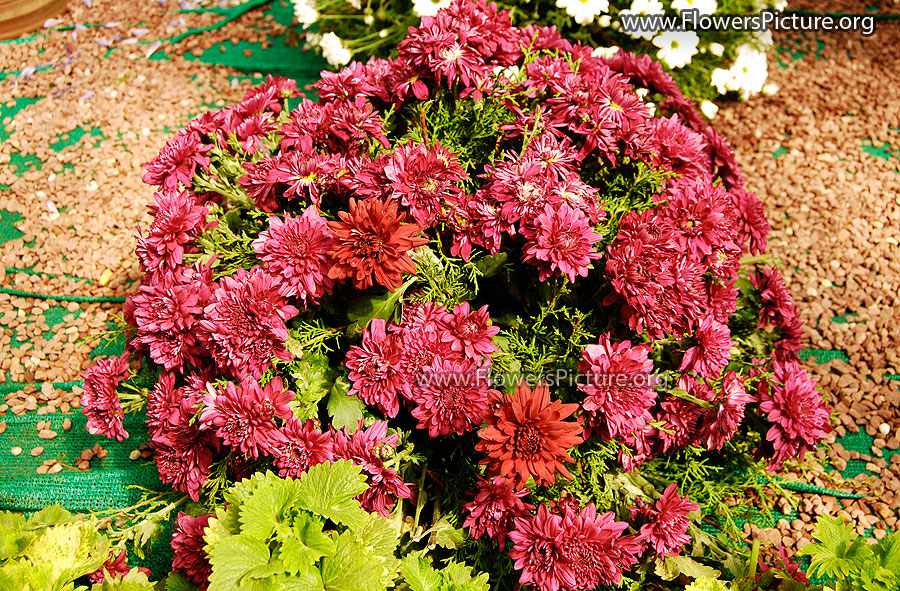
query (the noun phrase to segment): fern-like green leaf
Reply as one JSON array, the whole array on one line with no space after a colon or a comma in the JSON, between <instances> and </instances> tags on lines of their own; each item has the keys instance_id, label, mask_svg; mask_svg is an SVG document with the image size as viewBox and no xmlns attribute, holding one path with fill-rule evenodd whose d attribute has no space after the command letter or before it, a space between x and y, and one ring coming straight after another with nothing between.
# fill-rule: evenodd
<instances>
[{"instance_id":1,"label":"fern-like green leaf","mask_svg":"<svg viewBox=\"0 0 900 591\"><path fill-rule=\"evenodd\" d=\"M817 520L817 530L812 534L815 541L800 550L798 554L811 556L811 562L808 572L814 576L844 579L861 571L865 563L873 556L872 551L863 539L858 537L852 530L849 524L845 523L842 516L835 517L823 516Z\"/></svg>"}]
</instances>

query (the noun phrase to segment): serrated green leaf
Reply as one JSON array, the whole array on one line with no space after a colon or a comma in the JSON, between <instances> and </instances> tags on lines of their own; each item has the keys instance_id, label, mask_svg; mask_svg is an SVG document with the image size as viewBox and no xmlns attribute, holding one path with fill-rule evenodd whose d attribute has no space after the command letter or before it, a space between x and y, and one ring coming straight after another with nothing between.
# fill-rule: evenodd
<instances>
[{"instance_id":1,"label":"serrated green leaf","mask_svg":"<svg viewBox=\"0 0 900 591\"><path fill-rule=\"evenodd\" d=\"M368 514L367 520L360 528L356 529L354 533L368 546L372 548L377 555L386 556L393 556L399 542L399 530L395 526L393 522L377 514Z\"/></svg>"},{"instance_id":2,"label":"serrated green leaf","mask_svg":"<svg viewBox=\"0 0 900 591\"><path fill-rule=\"evenodd\" d=\"M32 515L27 521L24 528L28 530L34 530L75 521L74 515L57 504L45 508Z\"/></svg>"},{"instance_id":3,"label":"serrated green leaf","mask_svg":"<svg viewBox=\"0 0 900 591\"><path fill-rule=\"evenodd\" d=\"M392 557L377 556L370 547L365 546L352 532L348 531L335 536L335 552L333 556L322 559L321 572L325 591L383 591L392 584L400 562Z\"/></svg>"},{"instance_id":4,"label":"serrated green leaf","mask_svg":"<svg viewBox=\"0 0 900 591\"><path fill-rule=\"evenodd\" d=\"M863 539L858 537L849 525L845 523L842 516L834 517L823 515L817 520L816 529L813 533L814 542L803 547L797 554L811 556L811 561L808 573L814 576L822 576L838 578L844 578L854 573L860 572L862 565L873 556L872 551Z\"/></svg>"},{"instance_id":5,"label":"serrated green leaf","mask_svg":"<svg viewBox=\"0 0 900 591\"><path fill-rule=\"evenodd\" d=\"M900 578L900 532L895 532L886 536L871 548L879 565L896 576Z\"/></svg>"},{"instance_id":6,"label":"serrated green leaf","mask_svg":"<svg viewBox=\"0 0 900 591\"><path fill-rule=\"evenodd\" d=\"M209 591L232 591L237 588L243 591L266 591L259 581L250 579L245 580L245 576L253 570L268 565L271 559L269 549L265 543L253 537L242 535L237 535L224 538L206 547L212 569Z\"/></svg>"},{"instance_id":7,"label":"serrated green leaf","mask_svg":"<svg viewBox=\"0 0 900 591\"><path fill-rule=\"evenodd\" d=\"M291 364L290 374L293 379L292 386L296 396L289 406L298 419L314 418L317 413L317 405L333 388L336 372L330 365L328 359L325 355L303 355L302 349L299 354L294 354L299 358Z\"/></svg>"},{"instance_id":8,"label":"serrated green leaf","mask_svg":"<svg viewBox=\"0 0 900 591\"><path fill-rule=\"evenodd\" d=\"M667 556L663 559L657 559L654 564L657 575L664 580L669 581L676 579L679 575L683 574L692 579L697 579L703 577L707 577L713 579L717 579L721 573L717 570L711 567L702 564L687 556L680 555L676 556Z\"/></svg>"},{"instance_id":9,"label":"serrated green leaf","mask_svg":"<svg viewBox=\"0 0 900 591\"><path fill-rule=\"evenodd\" d=\"M197 587L190 583L181 573L170 573L165 580L165 591L197 591Z\"/></svg>"},{"instance_id":10,"label":"serrated green leaf","mask_svg":"<svg viewBox=\"0 0 900 591\"><path fill-rule=\"evenodd\" d=\"M277 588L281 591L324 591L324 587L319 569L314 569L296 576L285 575L281 577L277 578L275 582L280 586Z\"/></svg>"},{"instance_id":11,"label":"serrated green leaf","mask_svg":"<svg viewBox=\"0 0 900 591\"><path fill-rule=\"evenodd\" d=\"M454 527L449 521L448 516L444 515L431 527L433 543L438 546L453 549L461 548L465 544L466 536L464 529Z\"/></svg>"},{"instance_id":12,"label":"serrated green leaf","mask_svg":"<svg viewBox=\"0 0 900 591\"><path fill-rule=\"evenodd\" d=\"M300 491L300 486L298 481L290 479L282 479L268 470L249 496L243 502L239 511L239 517L242 534L252 536L262 541L267 542L279 527L284 524L288 517L287 513L297 502Z\"/></svg>"},{"instance_id":13,"label":"serrated green leaf","mask_svg":"<svg viewBox=\"0 0 900 591\"><path fill-rule=\"evenodd\" d=\"M502 268L508 257L507 253L503 252L500 252L496 255L488 255L483 257L477 261L476 266L477 269L482 272L484 277L489 277L495 274Z\"/></svg>"},{"instance_id":14,"label":"serrated green leaf","mask_svg":"<svg viewBox=\"0 0 900 591\"><path fill-rule=\"evenodd\" d=\"M416 277L412 277L394 291L382 294L365 296L357 300L350 305L347 314L349 324L346 333L349 338L354 338L362 334L363 330L372 320L377 318L387 321L393 316L397 305L407 289L416 281Z\"/></svg>"},{"instance_id":15,"label":"serrated green leaf","mask_svg":"<svg viewBox=\"0 0 900 591\"><path fill-rule=\"evenodd\" d=\"M284 565L286 571L292 575L296 576L311 570L317 570L316 564L321 557L334 555L334 543L323 531L324 522L306 513L299 513L294 520L291 536L281 540L276 554Z\"/></svg>"},{"instance_id":16,"label":"serrated green leaf","mask_svg":"<svg viewBox=\"0 0 900 591\"><path fill-rule=\"evenodd\" d=\"M473 577L471 568L465 564L453 561L450 561L441 569L440 573L444 580L443 589L447 591L489 591L490 587L488 583L489 573L483 573Z\"/></svg>"},{"instance_id":17,"label":"serrated green leaf","mask_svg":"<svg viewBox=\"0 0 900 591\"><path fill-rule=\"evenodd\" d=\"M95 584L91 587L91 591L153 591L155 587L154 583L150 582L146 574L137 569L133 569L124 576L111 577L107 576L103 582Z\"/></svg>"},{"instance_id":18,"label":"serrated green leaf","mask_svg":"<svg viewBox=\"0 0 900 591\"><path fill-rule=\"evenodd\" d=\"M368 513L362 509L354 497L368 490L365 478L361 473L361 468L346 460L342 460L335 462L324 462L310 468L299 482L297 503L306 510L356 530L367 523Z\"/></svg>"},{"instance_id":19,"label":"serrated green leaf","mask_svg":"<svg viewBox=\"0 0 900 591\"><path fill-rule=\"evenodd\" d=\"M346 428L351 434L359 428L359 422L363 417L363 412L365 405L357 396L347 396L351 386L347 378L337 378L331 390L326 410L332 419L332 426L336 429Z\"/></svg>"},{"instance_id":20,"label":"serrated green leaf","mask_svg":"<svg viewBox=\"0 0 900 591\"><path fill-rule=\"evenodd\" d=\"M404 557L401 562L401 573L411 591L440 591L443 582L443 578L432 566L430 560L425 559L422 552L418 552L413 554L409 554Z\"/></svg>"}]
</instances>

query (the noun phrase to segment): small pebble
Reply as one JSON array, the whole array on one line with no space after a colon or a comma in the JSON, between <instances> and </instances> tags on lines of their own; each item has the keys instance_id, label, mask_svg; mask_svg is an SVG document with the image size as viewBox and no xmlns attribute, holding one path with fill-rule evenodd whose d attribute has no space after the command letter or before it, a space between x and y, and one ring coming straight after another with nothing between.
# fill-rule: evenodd
<instances>
[{"instance_id":1,"label":"small pebble","mask_svg":"<svg viewBox=\"0 0 900 591\"><path fill-rule=\"evenodd\" d=\"M4 421L0 421L0 434L4 434L7 429L7 423Z\"/></svg>"},{"instance_id":2,"label":"small pebble","mask_svg":"<svg viewBox=\"0 0 900 591\"><path fill-rule=\"evenodd\" d=\"M67 432L71 429L72 423L71 419L69 418L65 418L62 425L63 430Z\"/></svg>"},{"instance_id":3,"label":"small pebble","mask_svg":"<svg viewBox=\"0 0 900 591\"><path fill-rule=\"evenodd\" d=\"M10 449L10 453L14 456L18 456L22 453L23 449L19 446L15 446Z\"/></svg>"},{"instance_id":4,"label":"small pebble","mask_svg":"<svg viewBox=\"0 0 900 591\"><path fill-rule=\"evenodd\" d=\"M49 469L50 468L46 465L40 465L36 470L38 474L47 474Z\"/></svg>"},{"instance_id":5,"label":"small pebble","mask_svg":"<svg viewBox=\"0 0 900 591\"><path fill-rule=\"evenodd\" d=\"M40 455L43 453L44 449L41 445L36 447L32 448L30 454L35 457Z\"/></svg>"},{"instance_id":6,"label":"small pebble","mask_svg":"<svg viewBox=\"0 0 900 591\"><path fill-rule=\"evenodd\" d=\"M38 438L46 440L51 440L57 437L57 433L51 430L45 429L38 432Z\"/></svg>"},{"instance_id":7,"label":"small pebble","mask_svg":"<svg viewBox=\"0 0 900 591\"><path fill-rule=\"evenodd\" d=\"M129 458L134 461L135 461L141 458L141 451L136 449L137 450L132 450L129 455Z\"/></svg>"}]
</instances>

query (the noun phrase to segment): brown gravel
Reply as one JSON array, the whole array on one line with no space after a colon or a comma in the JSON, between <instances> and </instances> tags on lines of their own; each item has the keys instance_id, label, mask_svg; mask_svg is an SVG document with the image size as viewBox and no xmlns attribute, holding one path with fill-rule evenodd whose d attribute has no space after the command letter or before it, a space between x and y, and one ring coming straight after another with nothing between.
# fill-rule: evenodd
<instances>
[{"instance_id":1,"label":"brown gravel","mask_svg":"<svg viewBox=\"0 0 900 591\"><path fill-rule=\"evenodd\" d=\"M781 267L804 322L805 336L811 348L846 352L848 359L817 365L811 360L806 364L834 405L838 421L835 436L863 431L876 439L865 453L836 445L818 450L814 458L824 466L806 473L805 480L827 487L869 494L865 499L850 500L812 494L797 494L800 520L780 521L774 530L745 527L747 533L797 550L808 542L816 516L845 514L860 535L869 532L878 539L897 526L897 510L900 505L900 454L883 458L900 444L900 381L886 376L900 374L900 168L900 156L895 152L887 160L864 152L864 144L900 146L900 108L895 95L900 82L900 26L894 21L878 21L876 35L867 39L852 33L816 34L825 44L817 61L815 44L800 42L806 56L794 62L789 54L779 56L788 67L784 70L770 57L770 81L781 87L777 94L722 108L715 124L732 141L749 188L757 192L765 204L772 227L768 251L782 260ZM859 2L817 2L792 0L790 8L855 13L865 12ZM837 481L822 469L830 465L843 469L855 459L876 476L861 474L851 484ZM776 43L797 47L776 33ZM847 322L831 322L848 313Z\"/></svg>"}]
</instances>

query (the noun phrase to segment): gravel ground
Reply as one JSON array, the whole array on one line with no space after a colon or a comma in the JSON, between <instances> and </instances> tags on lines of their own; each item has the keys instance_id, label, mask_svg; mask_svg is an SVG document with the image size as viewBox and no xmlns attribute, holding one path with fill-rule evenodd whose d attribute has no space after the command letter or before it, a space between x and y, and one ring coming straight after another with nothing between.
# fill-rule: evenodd
<instances>
[{"instance_id":1,"label":"gravel ground","mask_svg":"<svg viewBox=\"0 0 900 591\"><path fill-rule=\"evenodd\" d=\"M824 486L870 494L865 500L839 502L835 497L800 494L798 520L783 519L776 530L753 530L754 535L792 547L806 544L815 515L845 513L861 533L868 532L878 538L897 527L897 510L900 505L900 454L893 453L900 445L900 378L900 340L900 152L900 108L896 90L900 84L900 26L897 21L879 20L875 35L867 39L855 33L816 34L819 44L810 37L775 35L779 47L791 48L770 61L770 80L780 87L779 93L722 108L714 124L732 141L749 189L756 191L765 204L772 227L767 251L782 260L780 265L803 318L809 348L836 352L832 361L820 364L811 359L806 363L834 405L837 437L862 431L872 439L853 437L866 444L853 450L837 445L819 449L816 457L824 466L806 473L807 480ZM864 14L866 5L856 2L790 2L790 8ZM866 469L851 483L838 483L825 469L833 466L843 471L848 465Z\"/></svg>"}]
</instances>

